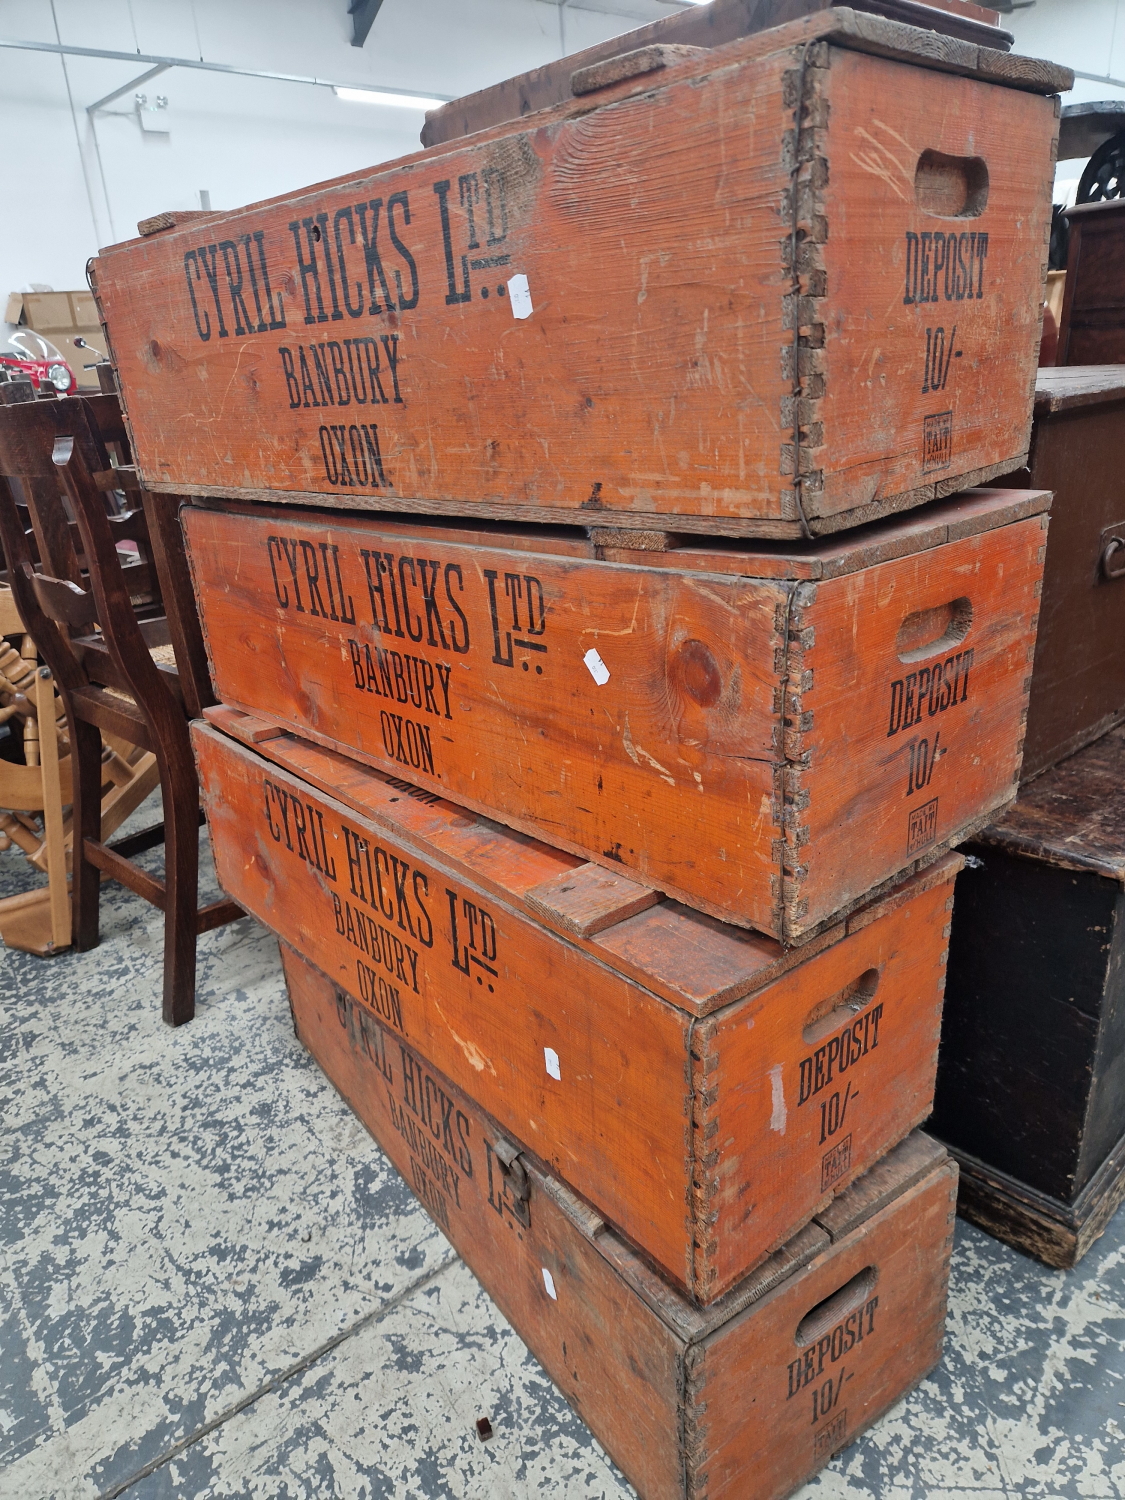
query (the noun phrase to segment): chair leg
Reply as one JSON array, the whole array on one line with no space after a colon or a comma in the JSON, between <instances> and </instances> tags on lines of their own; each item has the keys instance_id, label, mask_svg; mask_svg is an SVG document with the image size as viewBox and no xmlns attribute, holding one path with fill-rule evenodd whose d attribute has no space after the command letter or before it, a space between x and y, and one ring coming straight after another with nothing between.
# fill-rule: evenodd
<instances>
[{"instance_id":1,"label":"chair leg","mask_svg":"<svg viewBox=\"0 0 1125 1500\"><path fill-rule=\"evenodd\" d=\"M95 727L70 715L68 724L71 741L71 758L73 782L72 917L72 941L76 951L88 951L99 944L100 871L85 857L85 839L101 841L101 783L102 779L101 736Z\"/></svg>"},{"instance_id":2,"label":"chair leg","mask_svg":"<svg viewBox=\"0 0 1125 1500\"><path fill-rule=\"evenodd\" d=\"M164 797L165 849L165 917L162 1012L165 1023L177 1027L193 1018L195 1006L199 841L198 783L189 747L185 746L187 759L180 755L161 756L161 775Z\"/></svg>"}]
</instances>

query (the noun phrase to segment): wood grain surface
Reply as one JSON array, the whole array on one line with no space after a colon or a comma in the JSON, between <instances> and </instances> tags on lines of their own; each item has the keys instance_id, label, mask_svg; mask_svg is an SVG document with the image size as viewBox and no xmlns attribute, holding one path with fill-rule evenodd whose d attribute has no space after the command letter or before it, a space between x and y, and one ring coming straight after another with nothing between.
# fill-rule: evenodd
<instances>
[{"instance_id":1,"label":"wood grain surface","mask_svg":"<svg viewBox=\"0 0 1125 1500\"><path fill-rule=\"evenodd\" d=\"M941 1149L916 1133L880 1165L876 1192L866 1192L866 1178L836 1201L838 1230L811 1224L710 1309L696 1308L659 1279L640 1257L562 1184L543 1173L535 1159L414 1047L370 1019L350 998L283 944L282 951L297 1034L386 1152L535 1356L646 1500L780 1500L912 1386L938 1360L942 1341L957 1171Z\"/></svg>"},{"instance_id":2,"label":"wood grain surface","mask_svg":"<svg viewBox=\"0 0 1125 1500\"><path fill-rule=\"evenodd\" d=\"M716 49L508 126L379 169L112 247L97 259L96 282L143 479L151 490L315 499L334 506L597 521L646 528L673 516L681 530L801 536L800 506L816 530L856 523L955 491L1019 464L1027 451L1045 269L1058 99L1042 96L1060 81L1002 53L841 9Z\"/></svg>"},{"instance_id":3,"label":"wood grain surface","mask_svg":"<svg viewBox=\"0 0 1125 1500\"><path fill-rule=\"evenodd\" d=\"M959 1166L958 1213L993 1236L1052 1267L1068 1270L1079 1262L1104 1231L1125 1199L1125 1137L1121 1138L1086 1185L1069 1202L1037 1191L1025 1182L956 1148L950 1148Z\"/></svg>"},{"instance_id":4,"label":"wood grain surface","mask_svg":"<svg viewBox=\"0 0 1125 1500\"><path fill-rule=\"evenodd\" d=\"M1125 887L1125 798L1122 794L1122 772L1125 767L1125 728L1119 726L1022 789L1019 799L1003 816L978 835L982 843L1019 856L1038 860L1057 868L1090 872Z\"/></svg>"},{"instance_id":5,"label":"wood grain surface","mask_svg":"<svg viewBox=\"0 0 1125 1500\"><path fill-rule=\"evenodd\" d=\"M590 545L572 537L435 527L286 510L188 508L182 513L217 689L224 702L395 774L703 911L791 942L805 940L879 887L954 843L1014 795L1041 578L1045 495L1027 491L984 491L803 548L675 547L660 553L613 552L613 563L592 558ZM902 647L901 631L918 628L924 635ZM959 600L952 624L942 612Z\"/></svg>"},{"instance_id":6,"label":"wood grain surface","mask_svg":"<svg viewBox=\"0 0 1125 1500\"><path fill-rule=\"evenodd\" d=\"M1077 365L1038 369L1036 381L1035 414L1054 413L1090 406L1108 406L1125 398L1125 364Z\"/></svg>"},{"instance_id":7,"label":"wood grain surface","mask_svg":"<svg viewBox=\"0 0 1125 1500\"><path fill-rule=\"evenodd\" d=\"M392 1031L405 1038L489 1111L694 1296L712 1301L795 1232L813 1213L926 1117L931 1107L952 883L959 861L953 856L907 887L874 916L763 985L744 978L742 994L708 1013L671 997L670 973L721 982L730 957L691 913L664 901L582 940L541 924L531 898L543 889L543 867L560 856L430 798L421 803L374 771L354 767L349 808L270 760L284 741L266 741L261 755L198 723L194 732L217 869L222 886ZM339 759L308 744L301 753L329 780ZM453 864L443 835L463 851ZM356 811L362 790L368 797L367 817Z\"/></svg>"}]
</instances>

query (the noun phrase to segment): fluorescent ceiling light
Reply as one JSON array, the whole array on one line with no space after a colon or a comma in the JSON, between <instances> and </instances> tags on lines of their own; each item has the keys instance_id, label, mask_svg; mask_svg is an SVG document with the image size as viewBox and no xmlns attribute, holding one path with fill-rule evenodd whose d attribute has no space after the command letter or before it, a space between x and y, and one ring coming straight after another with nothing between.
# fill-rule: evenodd
<instances>
[{"instance_id":1,"label":"fluorescent ceiling light","mask_svg":"<svg viewBox=\"0 0 1125 1500\"><path fill-rule=\"evenodd\" d=\"M406 108L425 111L441 107L447 101L423 96L340 86L335 86L334 91L337 96L348 101L387 106Z\"/></svg>"}]
</instances>

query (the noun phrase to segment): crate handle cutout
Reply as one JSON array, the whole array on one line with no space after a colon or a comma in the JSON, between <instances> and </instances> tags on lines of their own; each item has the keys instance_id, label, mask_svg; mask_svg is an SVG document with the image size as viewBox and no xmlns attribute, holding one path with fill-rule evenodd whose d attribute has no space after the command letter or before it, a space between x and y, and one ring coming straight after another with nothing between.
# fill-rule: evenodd
<instances>
[{"instance_id":1,"label":"crate handle cutout","mask_svg":"<svg viewBox=\"0 0 1125 1500\"><path fill-rule=\"evenodd\" d=\"M877 1268L870 1264L861 1270L835 1292L812 1308L799 1323L795 1333L795 1342L798 1347L806 1347L827 1335L850 1314L863 1307L877 1279Z\"/></svg>"},{"instance_id":2,"label":"crate handle cutout","mask_svg":"<svg viewBox=\"0 0 1125 1500\"><path fill-rule=\"evenodd\" d=\"M877 968L869 968L855 980L840 991L820 1002L808 1013L802 1033L803 1042L807 1045L816 1045L834 1031L843 1023L864 1009L874 997L878 987L880 975Z\"/></svg>"},{"instance_id":3,"label":"crate handle cutout","mask_svg":"<svg viewBox=\"0 0 1125 1500\"><path fill-rule=\"evenodd\" d=\"M989 195L989 175L986 162L980 156L962 157L949 155L927 148L919 157L915 174L915 195L918 208L930 216L942 218L978 218L987 206Z\"/></svg>"},{"instance_id":4,"label":"crate handle cutout","mask_svg":"<svg viewBox=\"0 0 1125 1500\"><path fill-rule=\"evenodd\" d=\"M900 662L907 664L944 654L958 647L968 634L973 622L973 607L969 597L961 597L944 604L908 615L901 624L896 637L896 649Z\"/></svg>"}]
</instances>

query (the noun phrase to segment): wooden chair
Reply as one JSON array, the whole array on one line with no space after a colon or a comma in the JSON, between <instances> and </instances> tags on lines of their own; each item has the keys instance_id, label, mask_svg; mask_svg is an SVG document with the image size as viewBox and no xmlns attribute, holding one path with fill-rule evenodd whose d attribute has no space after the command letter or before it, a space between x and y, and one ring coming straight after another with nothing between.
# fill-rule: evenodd
<instances>
[{"instance_id":1,"label":"wooden chair","mask_svg":"<svg viewBox=\"0 0 1125 1500\"><path fill-rule=\"evenodd\" d=\"M30 683L20 684L39 728L38 742L41 753L38 765L3 765L0 769L0 798L13 809L0 816L7 844L20 846L30 859L40 858L48 876L47 890L37 889L0 900L0 936L6 945L45 956L65 949L71 942L71 913L68 895L63 805L70 797L69 762L60 759L55 720L55 694L49 668L38 668ZM44 836L41 845L17 817L18 811L42 814Z\"/></svg>"},{"instance_id":2,"label":"wooden chair","mask_svg":"<svg viewBox=\"0 0 1125 1500\"><path fill-rule=\"evenodd\" d=\"M110 517L105 495L136 483L111 462L111 448L124 452L128 444L115 398L107 396L3 404L0 394L0 514L0 536L18 609L59 685L70 729L74 805L73 940L77 950L91 949L98 941L100 878L104 871L165 913L163 1018L177 1026L193 1016L197 935L244 915L238 905L225 899L198 909L199 787L186 723L213 700L175 510L146 495L140 507ZM137 848L110 847L100 836L102 732L155 753L164 802L165 879L154 879L132 860ZM137 550L134 565L123 567L117 545L127 541ZM31 530L21 522L20 501L26 508ZM74 516L66 515L60 479Z\"/></svg>"},{"instance_id":3,"label":"wooden chair","mask_svg":"<svg viewBox=\"0 0 1125 1500\"><path fill-rule=\"evenodd\" d=\"M9 587L0 582L0 718L22 743L23 761L0 757L0 850L16 846L34 869L47 875L49 884L0 898L0 936L5 946L45 957L66 950L71 940L69 873L73 829L65 810L73 801L68 737L63 702L57 698L49 667L40 667L38 650L26 632ZM106 841L160 782L155 756L111 737L102 752L101 838Z\"/></svg>"}]
</instances>

